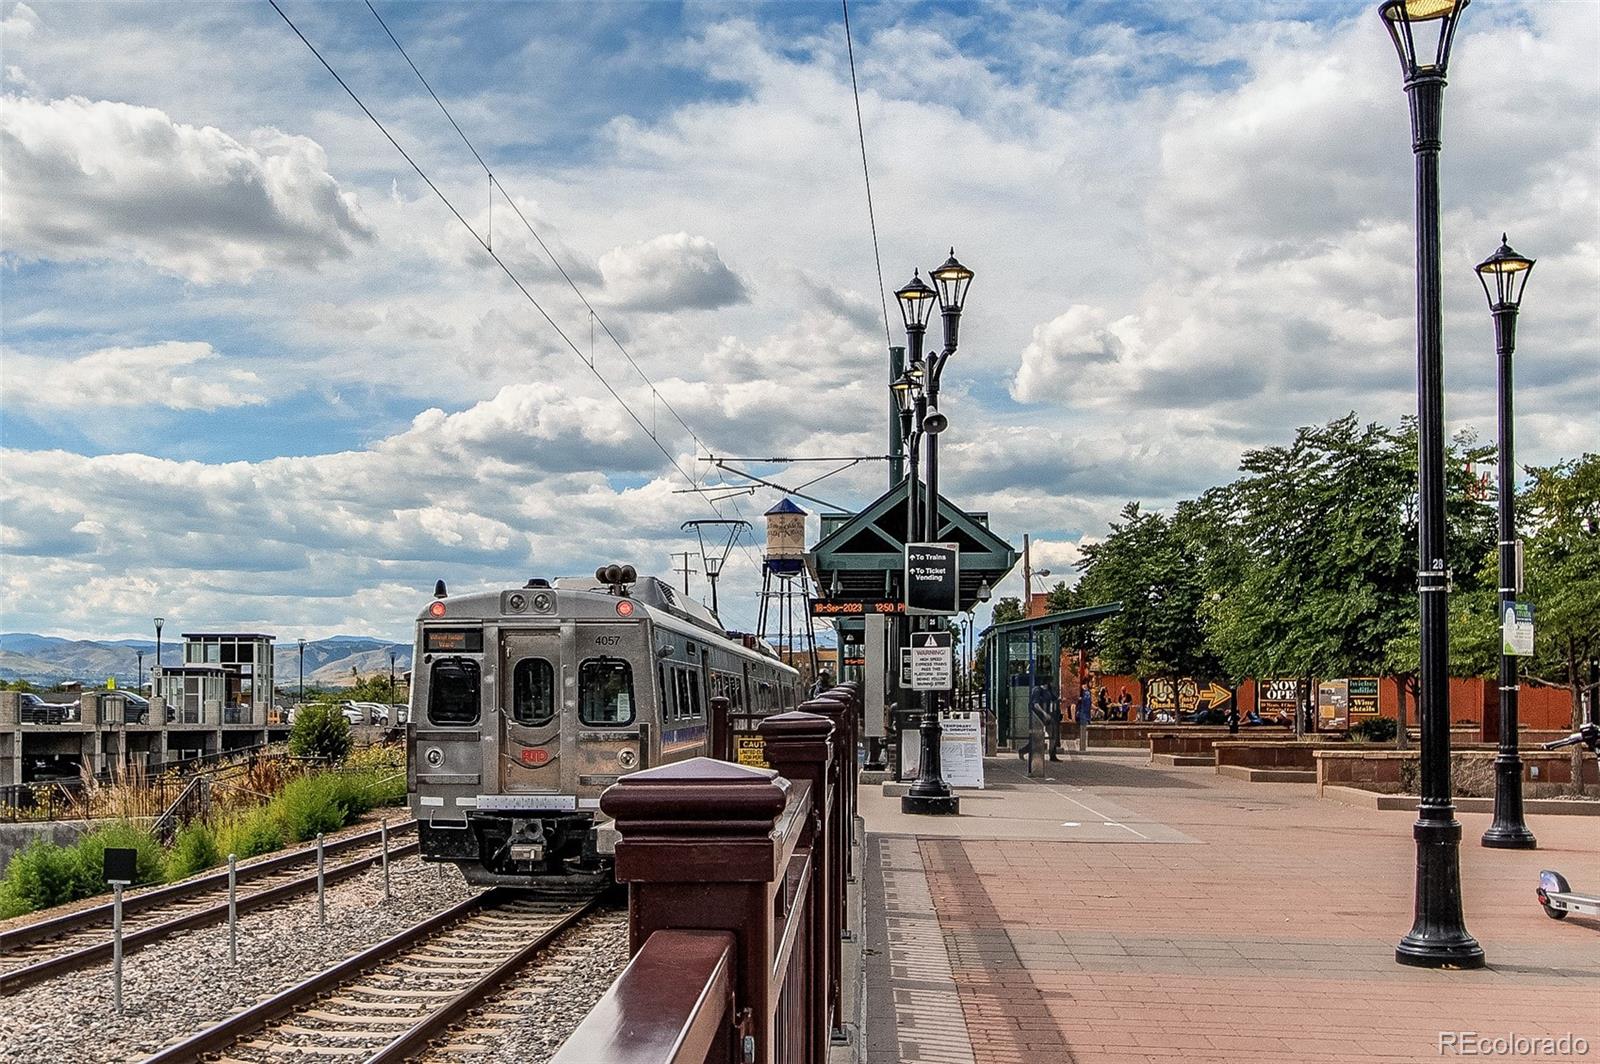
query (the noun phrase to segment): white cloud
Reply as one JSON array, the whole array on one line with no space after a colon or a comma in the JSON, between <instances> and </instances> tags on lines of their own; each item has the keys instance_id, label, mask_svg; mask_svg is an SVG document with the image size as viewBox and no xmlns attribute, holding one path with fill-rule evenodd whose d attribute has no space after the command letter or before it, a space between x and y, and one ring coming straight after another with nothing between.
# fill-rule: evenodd
<instances>
[{"instance_id":1,"label":"white cloud","mask_svg":"<svg viewBox=\"0 0 1600 1064\"><path fill-rule=\"evenodd\" d=\"M667 313L693 309L714 309L748 301L745 284L722 260L715 245L704 237L681 232L661 235L647 241L609 250L598 261L610 301L623 308Z\"/></svg>"},{"instance_id":2,"label":"white cloud","mask_svg":"<svg viewBox=\"0 0 1600 1064\"><path fill-rule=\"evenodd\" d=\"M267 397L263 381L251 371L222 364L222 357L209 343L171 341L143 347L103 349L71 360L6 352L0 362L0 382L7 403L27 408L87 411L113 407L130 408L155 407L176 410L212 410L264 403Z\"/></svg>"},{"instance_id":3,"label":"white cloud","mask_svg":"<svg viewBox=\"0 0 1600 1064\"><path fill-rule=\"evenodd\" d=\"M270 266L307 267L349 255L352 244L369 241L373 234L355 199L327 171L327 157L316 141L267 128L254 130L246 144L215 128L186 125L153 108L77 97L48 101L7 95L0 109L0 171L7 188L7 252L28 259L66 260L133 258L196 282L242 281Z\"/></svg>"}]
</instances>

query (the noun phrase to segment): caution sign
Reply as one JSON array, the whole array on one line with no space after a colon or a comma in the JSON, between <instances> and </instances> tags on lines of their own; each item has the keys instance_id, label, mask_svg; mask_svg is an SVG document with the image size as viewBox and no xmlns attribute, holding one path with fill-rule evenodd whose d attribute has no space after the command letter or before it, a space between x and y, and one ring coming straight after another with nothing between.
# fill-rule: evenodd
<instances>
[{"instance_id":1,"label":"caution sign","mask_svg":"<svg viewBox=\"0 0 1600 1064\"><path fill-rule=\"evenodd\" d=\"M758 734L734 735L734 744L735 762L749 767L770 768L764 757L764 737Z\"/></svg>"},{"instance_id":2,"label":"caution sign","mask_svg":"<svg viewBox=\"0 0 1600 1064\"><path fill-rule=\"evenodd\" d=\"M911 689L916 690L936 691L949 690L953 687L953 637L950 631L913 632L910 641Z\"/></svg>"}]
</instances>

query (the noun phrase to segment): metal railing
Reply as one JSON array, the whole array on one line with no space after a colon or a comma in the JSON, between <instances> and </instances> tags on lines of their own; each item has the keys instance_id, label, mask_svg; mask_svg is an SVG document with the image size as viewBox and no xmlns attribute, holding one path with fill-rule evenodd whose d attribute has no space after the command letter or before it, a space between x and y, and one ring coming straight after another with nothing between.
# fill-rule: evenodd
<instances>
[{"instance_id":1,"label":"metal railing","mask_svg":"<svg viewBox=\"0 0 1600 1064\"><path fill-rule=\"evenodd\" d=\"M86 793L91 786L111 786L127 781L135 775L143 775L138 788L146 794L148 809L135 815L160 816L177 798L195 773L244 764L266 754L281 754L282 744L254 744L249 746L213 752L193 757L145 763L133 763L126 767L101 772L85 779L83 775L0 786L0 822L78 818L88 813Z\"/></svg>"},{"instance_id":2,"label":"metal railing","mask_svg":"<svg viewBox=\"0 0 1600 1064\"><path fill-rule=\"evenodd\" d=\"M624 776L600 800L617 831L616 876L629 888L631 963L554 1057L552 1064L606 1061L616 1064L822 1064L842 1023L840 941L845 928L845 886L854 811L856 719L860 710L859 689L845 684L789 712L770 715L759 723L769 770L702 757L665 766L644 776ZM713 749L725 751L732 735L725 699L713 699Z\"/></svg>"}]
</instances>

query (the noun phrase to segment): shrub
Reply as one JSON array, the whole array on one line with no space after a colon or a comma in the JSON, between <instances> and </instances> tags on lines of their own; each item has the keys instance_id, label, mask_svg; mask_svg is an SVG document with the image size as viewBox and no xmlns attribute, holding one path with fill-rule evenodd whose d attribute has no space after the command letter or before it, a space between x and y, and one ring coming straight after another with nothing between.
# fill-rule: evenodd
<instances>
[{"instance_id":1,"label":"shrub","mask_svg":"<svg viewBox=\"0 0 1600 1064\"><path fill-rule=\"evenodd\" d=\"M61 847L43 839L35 839L10 859L0 886L0 918L7 918L73 900L79 896L79 864L73 849Z\"/></svg>"},{"instance_id":2,"label":"shrub","mask_svg":"<svg viewBox=\"0 0 1600 1064\"><path fill-rule=\"evenodd\" d=\"M104 851L109 848L130 848L136 850L135 885L162 881L166 854L161 845L148 830L126 821L119 821L96 828L80 839L74 848L78 866L79 885L77 897L86 897L106 890L103 872Z\"/></svg>"},{"instance_id":3,"label":"shrub","mask_svg":"<svg viewBox=\"0 0 1600 1064\"><path fill-rule=\"evenodd\" d=\"M238 814L218 824L216 830L218 851L222 856L232 853L241 859L269 853L282 848L285 842L284 828L272 807L262 806Z\"/></svg>"},{"instance_id":4,"label":"shrub","mask_svg":"<svg viewBox=\"0 0 1600 1064\"><path fill-rule=\"evenodd\" d=\"M321 774L292 781L271 805L286 835L292 840L303 841L344 826L352 816L348 803L348 796L332 774Z\"/></svg>"},{"instance_id":5,"label":"shrub","mask_svg":"<svg viewBox=\"0 0 1600 1064\"><path fill-rule=\"evenodd\" d=\"M217 832L205 822L196 820L186 825L178 831L166 860L166 879L170 882L186 878L220 863L223 858L218 845Z\"/></svg>"},{"instance_id":6,"label":"shrub","mask_svg":"<svg viewBox=\"0 0 1600 1064\"><path fill-rule=\"evenodd\" d=\"M349 756L352 745L349 722L337 705L330 703L313 703L300 709L290 730L289 747L291 754L300 757L319 757L338 762Z\"/></svg>"},{"instance_id":7,"label":"shrub","mask_svg":"<svg viewBox=\"0 0 1600 1064\"><path fill-rule=\"evenodd\" d=\"M1350 728L1350 734L1353 739L1372 742L1392 741L1396 738L1398 730L1396 720L1380 717L1361 721Z\"/></svg>"}]
</instances>

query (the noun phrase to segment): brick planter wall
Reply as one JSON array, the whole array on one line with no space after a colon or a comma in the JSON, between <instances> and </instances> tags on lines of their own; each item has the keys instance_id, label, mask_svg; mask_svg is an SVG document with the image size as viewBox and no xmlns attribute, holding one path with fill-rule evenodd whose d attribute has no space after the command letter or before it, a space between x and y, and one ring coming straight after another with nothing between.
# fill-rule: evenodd
<instances>
[{"instance_id":1,"label":"brick planter wall","mask_svg":"<svg viewBox=\"0 0 1600 1064\"><path fill-rule=\"evenodd\" d=\"M1341 785L1387 793L1414 792L1418 768L1418 752L1383 749L1324 749L1312 751L1319 790L1325 785ZM1564 792L1571 781L1570 756L1567 750L1548 751L1523 749L1520 753L1524 766L1524 793L1528 798ZM1488 795L1492 795L1493 763L1496 751L1491 745L1452 750L1452 779L1458 781L1487 781ZM1583 781L1591 785L1600 784L1600 770L1591 756L1583 761ZM1457 793L1464 795L1481 787L1458 786Z\"/></svg>"}]
</instances>

